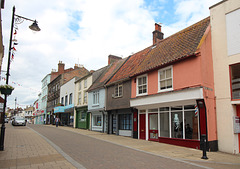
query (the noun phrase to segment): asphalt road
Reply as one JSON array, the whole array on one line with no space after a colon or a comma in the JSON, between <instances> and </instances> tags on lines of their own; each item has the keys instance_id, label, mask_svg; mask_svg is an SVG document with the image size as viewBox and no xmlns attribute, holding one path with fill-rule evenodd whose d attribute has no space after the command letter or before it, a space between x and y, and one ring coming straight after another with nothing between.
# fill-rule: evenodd
<instances>
[{"instance_id":1,"label":"asphalt road","mask_svg":"<svg viewBox=\"0 0 240 169\"><path fill-rule=\"evenodd\" d=\"M91 169L121 169L129 169L127 168L136 169L185 169L195 169L206 168L200 165L194 165L190 163L158 156L144 152L125 147L89 137L87 136L57 128L41 125L30 125L28 126L44 137L53 144L57 146L63 154L67 155L67 159L69 157L73 164L78 164L84 168Z\"/></svg>"}]
</instances>

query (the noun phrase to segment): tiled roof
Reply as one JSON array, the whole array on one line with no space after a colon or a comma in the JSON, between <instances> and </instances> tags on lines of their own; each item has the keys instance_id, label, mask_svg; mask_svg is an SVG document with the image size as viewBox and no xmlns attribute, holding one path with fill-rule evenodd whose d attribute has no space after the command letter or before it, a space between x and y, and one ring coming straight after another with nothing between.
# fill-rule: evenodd
<instances>
[{"instance_id":1,"label":"tiled roof","mask_svg":"<svg viewBox=\"0 0 240 169\"><path fill-rule=\"evenodd\" d=\"M210 17L206 18L187 28L186 28L179 32L167 38L160 41L156 44L156 47L153 47L149 54L145 57L144 61L140 64L134 75L136 75L155 69L164 65L169 64L187 57L194 55L198 48L198 46L206 30L210 23Z\"/></svg>"},{"instance_id":2,"label":"tiled roof","mask_svg":"<svg viewBox=\"0 0 240 169\"><path fill-rule=\"evenodd\" d=\"M151 47L149 47L145 49L132 55L131 57L130 55L128 59L124 64L118 71L110 80L107 84L108 85L112 84L113 83L121 80L126 79L133 75L136 71L138 67L151 49Z\"/></svg>"},{"instance_id":3,"label":"tiled roof","mask_svg":"<svg viewBox=\"0 0 240 169\"><path fill-rule=\"evenodd\" d=\"M88 92L96 89L103 88L104 86L108 81L114 74L122 65L126 60L128 58L123 58L125 59L121 59L110 64L106 66L104 71L103 72L93 83L88 90Z\"/></svg>"},{"instance_id":4,"label":"tiled roof","mask_svg":"<svg viewBox=\"0 0 240 169\"><path fill-rule=\"evenodd\" d=\"M110 85L117 82L122 81L129 78L146 72L171 63L189 56L194 55L201 40L210 22L210 16L189 27L184 29L181 31L167 38L160 41L155 45L149 47L137 53L133 54L111 79L106 85Z\"/></svg>"}]
</instances>

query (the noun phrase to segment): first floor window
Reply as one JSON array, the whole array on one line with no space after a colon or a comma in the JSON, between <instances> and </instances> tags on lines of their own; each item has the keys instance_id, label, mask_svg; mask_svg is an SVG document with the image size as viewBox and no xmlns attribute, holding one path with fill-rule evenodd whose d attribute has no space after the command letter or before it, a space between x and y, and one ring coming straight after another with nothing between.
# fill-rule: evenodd
<instances>
[{"instance_id":1,"label":"first floor window","mask_svg":"<svg viewBox=\"0 0 240 169\"><path fill-rule=\"evenodd\" d=\"M147 94L147 76L141 76L143 77L138 77L137 80L137 93L138 95Z\"/></svg>"},{"instance_id":2,"label":"first floor window","mask_svg":"<svg viewBox=\"0 0 240 169\"><path fill-rule=\"evenodd\" d=\"M102 116L100 115L93 115L93 126L98 126L98 127L102 126Z\"/></svg>"},{"instance_id":3,"label":"first floor window","mask_svg":"<svg viewBox=\"0 0 240 169\"><path fill-rule=\"evenodd\" d=\"M87 92L85 90L84 95L84 103L87 103Z\"/></svg>"},{"instance_id":4,"label":"first floor window","mask_svg":"<svg viewBox=\"0 0 240 169\"><path fill-rule=\"evenodd\" d=\"M69 105L72 104L72 92L69 96Z\"/></svg>"},{"instance_id":5,"label":"first floor window","mask_svg":"<svg viewBox=\"0 0 240 169\"><path fill-rule=\"evenodd\" d=\"M81 97L81 92L78 92L78 105L82 104L81 103L81 101L82 95Z\"/></svg>"},{"instance_id":6,"label":"first floor window","mask_svg":"<svg viewBox=\"0 0 240 169\"><path fill-rule=\"evenodd\" d=\"M121 130L132 130L132 114L120 114L119 117L119 125L120 123L119 128Z\"/></svg>"},{"instance_id":7,"label":"first floor window","mask_svg":"<svg viewBox=\"0 0 240 169\"><path fill-rule=\"evenodd\" d=\"M94 105L98 105L99 103L99 91L95 91L97 92L93 92L93 103Z\"/></svg>"},{"instance_id":8,"label":"first floor window","mask_svg":"<svg viewBox=\"0 0 240 169\"><path fill-rule=\"evenodd\" d=\"M115 86L115 92L114 96L117 97L121 97L123 94L123 85L121 85L119 84Z\"/></svg>"},{"instance_id":9,"label":"first floor window","mask_svg":"<svg viewBox=\"0 0 240 169\"><path fill-rule=\"evenodd\" d=\"M240 99L240 63L235 65L230 66L231 74L231 84L232 88L231 86L232 90L232 99Z\"/></svg>"},{"instance_id":10,"label":"first floor window","mask_svg":"<svg viewBox=\"0 0 240 169\"><path fill-rule=\"evenodd\" d=\"M168 89L172 89L172 67L167 67L169 68L166 68L159 70L159 91L165 90Z\"/></svg>"}]
</instances>

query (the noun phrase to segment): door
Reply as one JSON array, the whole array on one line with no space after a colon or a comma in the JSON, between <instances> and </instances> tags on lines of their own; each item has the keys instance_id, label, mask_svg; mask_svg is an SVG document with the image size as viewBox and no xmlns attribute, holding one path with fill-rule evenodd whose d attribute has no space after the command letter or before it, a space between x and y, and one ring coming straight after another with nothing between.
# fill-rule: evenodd
<instances>
[{"instance_id":1,"label":"door","mask_svg":"<svg viewBox=\"0 0 240 169\"><path fill-rule=\"evenodd\" d=\"M146 115L144 114L140 114L140 139L144 139L145 141L146 137Z\"/></svg>"},{"instance_id":2,"label":"door","mask_svg":"<svg viewBox=\"0 0 240 169\"><path fill-rule=\"evenodd\" d=\"M152 140L158 140L158 114L154 113L155 114L149 114L149 139Z\"/></svg>"}]
</instances>

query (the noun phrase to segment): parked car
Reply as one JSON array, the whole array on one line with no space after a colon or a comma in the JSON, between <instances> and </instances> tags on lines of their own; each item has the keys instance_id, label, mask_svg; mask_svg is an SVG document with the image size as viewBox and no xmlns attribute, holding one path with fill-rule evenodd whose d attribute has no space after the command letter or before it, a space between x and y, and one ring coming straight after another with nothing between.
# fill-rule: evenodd
<instances>
[{"instance_id":1,"label":"parked car","mask_svg":"<svg viewBox=\"0 0 240 169\"><path fill-rule=\"evenodd\" d=\"M24 117L17 116L15 117L14 118L12 122L12 124L13 126L18 125L26 126L26 122Z\"/></svg>"}]
</instances>

